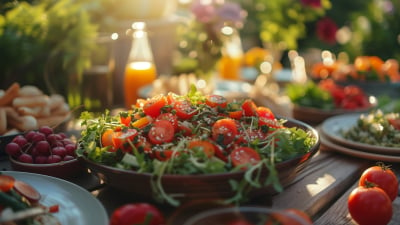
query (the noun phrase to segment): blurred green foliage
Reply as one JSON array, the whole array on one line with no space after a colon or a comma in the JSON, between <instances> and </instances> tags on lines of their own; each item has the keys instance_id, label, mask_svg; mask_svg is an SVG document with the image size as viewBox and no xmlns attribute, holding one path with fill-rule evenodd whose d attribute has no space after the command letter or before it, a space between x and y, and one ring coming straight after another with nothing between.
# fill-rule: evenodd
<instances>
[{"instance_id":1,"label":"blurred green foliage","mask_svg":"<svg viewBox=\"0 0 400 225\"><path fill-rule=\"evenodd\" d=\"M65 94L69 75L74 74L80 74L90 63L90 52L95 46L93 41L97 34L97 26L92 23L88 14L82 4L76 1L68 0L14 1L9 0L7 3L1 5L0 10L2 14L0 16L0 75L2 78L1 88L7 87L13 82L18 81L21 85L28 84L36 85L44 91L49 92L51 87L61 94Z\"/></svg>"},{"instance_id":2,"label":"blurred green foliage","mask_svg":"<svg viewBox=\"0 0 400 225\"><path fill-rule=\"evenodd\" d=\"M393 58L400 60L400 0L333 0L322 15L333 19L342 33L346 33L347 37L340 41L334 44L325 43L317 38L316 33L316 24L320 18L305 21L303 17L296 15L299 20L285 19L289 14L282 13L289 8L301 12L296 4L288 6L289 0L237 0L248 12L248 16L244 27L241 31L241 35L245 41L245 48L249 48L251 44L262 46L263 42L262 32L266 30L271 33L267 25L277 20L284 21L278 26L282 33L282 37L276 36L278 39L285 40L289 43L296 41L296 44L291 44L287 46L302 51L311 48L317 48L325 50L330 50L335 53L346 52L352 61L356 56L363 55L375 55L384 59ZM246 43L247 39L251 39L252 43ZM288 25L297 25L296 29ZM266 6L272 7L267 11ZM328 3L321 1L323 5Z\"/></svg>"}]
</instances>

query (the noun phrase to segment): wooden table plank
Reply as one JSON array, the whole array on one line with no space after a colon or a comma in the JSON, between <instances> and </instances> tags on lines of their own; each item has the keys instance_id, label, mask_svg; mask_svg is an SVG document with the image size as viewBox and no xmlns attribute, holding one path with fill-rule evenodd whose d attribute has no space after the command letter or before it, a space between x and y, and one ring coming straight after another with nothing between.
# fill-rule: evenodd
<instances>
[{"instance_id":1,"label":"wooden table plank","mask_svg":"<svg viewBox=\"0 0 400 225\"><path fill-rule=\"evenodd\" d=\"M318 219L314 221L314 225L358 225L351 217L348 211L347 202L349 194L350 196L351 191L355 189L358 184L357 180L344 194L325 211ZM398 196L392 204L393 208L393 217L388 225L396 225L400 224L400 192ZM400 179L400 165L397 165L392 168Z\"/></svg>"},{"instance_id":2,"label":"wooden table plank","mask_svg":"<svg viewBox=\"0 0 400 225\"><path fill-rule=\"evenodd\" d=\"M273 197L272 207L277 208L296 208L301 209L308 213L311 217L315 217L322 210L333 201L340 197L356 180L364 169L368 167L371 163L365 160L351 157L333 152L320 151L318 154L313 157L309 163L299 175L294 182L281 193Z\"/></svg>"}]
</instances>

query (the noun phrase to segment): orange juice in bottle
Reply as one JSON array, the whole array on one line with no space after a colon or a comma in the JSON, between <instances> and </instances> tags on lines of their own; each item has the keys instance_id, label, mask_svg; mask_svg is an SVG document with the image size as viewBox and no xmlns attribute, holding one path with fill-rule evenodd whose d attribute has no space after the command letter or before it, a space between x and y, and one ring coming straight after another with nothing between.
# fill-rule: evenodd
<instances>
[{"instance_id":1,"label":"orange juice in bottle","mask_svg":"<svg viewBox=\"0 0 400 225\"><path fill-rule=\"evenodd\" d=\"M138 90L142 87L146 85L150 84L157 78L157 73L152 54L150 45L145 28L145 24L142 22L137 22L132 24L132 27L134 30L131 50L129 55L127 64L125 69L124 86L125 107L129 109L135 104L138 97Z\"/></svg>"},{"instance_id":2,"label":"orange juice in bottle","mask_svg":"<svg viewBox=\"0 0 400 225\"><path fill-rule=\"evenodd\" d=\"M146 85L150 84L156 79L157 75L155 65L151 62L147 62L132 62L128 64L125 70L124 88L125 100L125 107L129 109L133 105L135 104L138 97L138 90L142 87Z\"/></svg>"},{"instance_id":3,"label":"orange juice in bottle","mask_svg":"<svg viewBox=\"0 0 400 225\"><path fill-rule=\"evenodd\" d=\"M236 29L230 26L226 26L222 28L222 33L224 36L224 43L222 51L222 57L219 63L219 70L220 78L224 79L237 80L241 79L241 69L242 65L243 53L240 37Z\"/></svg>"}]
</instances>

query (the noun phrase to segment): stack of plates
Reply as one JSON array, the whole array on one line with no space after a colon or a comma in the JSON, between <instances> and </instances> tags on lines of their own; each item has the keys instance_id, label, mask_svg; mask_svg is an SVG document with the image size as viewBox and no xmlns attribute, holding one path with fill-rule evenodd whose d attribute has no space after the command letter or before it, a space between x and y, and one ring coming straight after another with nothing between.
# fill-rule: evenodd
<instances>
[{"instance_id":1,"label":"stack of plates","mask_svg":"<svg viewBox=\"0 0 400 225\"><path fill-rule=\"evenodd\" d=\"M392 147L388 147L372 145L367 144L353 141L346 139L341 135L341 132L351 128L351 127L355 125L360 115L359 113L355 114L347 114L335 116L328 119L323 122L319 129L320 132L321 144L323 148L336 151L353 156L367 159L379 161L396 162L400 162L400 148Z\"/></svg>"}]
</instances>

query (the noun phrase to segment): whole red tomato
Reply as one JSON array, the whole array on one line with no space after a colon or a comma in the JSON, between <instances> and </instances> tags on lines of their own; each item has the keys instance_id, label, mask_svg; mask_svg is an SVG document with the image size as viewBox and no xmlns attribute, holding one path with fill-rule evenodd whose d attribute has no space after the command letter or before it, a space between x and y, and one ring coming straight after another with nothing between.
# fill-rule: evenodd
<instances>
[{"instance_id":1,"label":"whole red tomato","mask_svg":"<svg viewBox=\"0 0 400 225\"><path fill-rule=\"evenodd\" d=\"M348 209L351 216L359 225L385 225L389 223L391 219L392 215L392 202L388 196L381 188L377 187L357 186L350 194L348 198Z\"/></svg>"},{"instance_id":2,"label":"whole red tomato","mask_svg":"<svg viewBox=\"0 0 400 225\"><path fill-rule=\"evenodd\" d=\"M367 185L367 181L377 185L379 187L385 191L391 200L392 202L396 198L398 194L399 184L398 180L396 176L392 170L388 167L382 164L379 165L370 167L363 172L360 178L359 183L360 186L364 186Z\"/></svg>"},{"instance_id":3,"label":"whole red tomato","mask_svg":"<svg viewBox=\"0 0 400 225\"><path fill-rule=\"evenodd\" d=\"M165 224L165 219L160 211L154 206L150 204L146 203L134 203L130 204L126 204L118 208L112 213L110 221L110 225L150 225L161 225Z\"/></svg>"}]
</instances>

